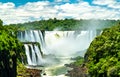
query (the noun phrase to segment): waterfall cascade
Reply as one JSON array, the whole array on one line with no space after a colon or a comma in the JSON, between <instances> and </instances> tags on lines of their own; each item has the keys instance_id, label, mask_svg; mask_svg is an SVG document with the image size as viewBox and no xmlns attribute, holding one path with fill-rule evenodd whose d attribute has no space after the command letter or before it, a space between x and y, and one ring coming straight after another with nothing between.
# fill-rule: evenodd
<instances>
[{"instance_id":1,"label":"waterfall cascade","mask_svg":"<svg viewBox=\"0 0 120 77\"><path fill-rule=\"evenodd\" d=\"M29 65L37 65L42 63L42 55L40 54L42 54L38 45L34 44L24 44L27 57L27 61Z\"/></svg>"},{"instance_id":2,"label":"waterfall cascade","mask_svg":"<svg viewBox=\"0 0 120 77\"><path fill-rule=\"evenodd\" d=\"M52 54L58 56L64 56L66 57L71 56L69 57L73 56L73 54L77 53L78 55L83 56L85 52L81 52L83 51L88 48L88 47L90 43L96 35L100 34L101 31L92 30L80 31L45 31L45 32L38 30L26 30L24 31L18 31L18 36L17 34L18 39L22 42L24 42L25 49L27 57L28 65L40 65L44 62L45 62L43 58L42 57L42 52L45 56L45 54ZM47 62L49 62L48 60ZM81 54L78 54L79 53Z\"/></svg>"},{"instance_id":3,"label":"waterfall cascade","mask_svg":"<svg viewBox=\"0 0 120 77\"><path fill-rule=\"evenodd\" d=\"M44 34L42 31L38 30L27 30L29 31L25 30L27 31L18 31L18 32L17 36L20 41L24 43L26 53L28 65L41 65L43 63L42 56L43 55L42 51L43 51L45 47L43 46L45 46L44 37L43 38Z\"/></svg>"}]
</instances>

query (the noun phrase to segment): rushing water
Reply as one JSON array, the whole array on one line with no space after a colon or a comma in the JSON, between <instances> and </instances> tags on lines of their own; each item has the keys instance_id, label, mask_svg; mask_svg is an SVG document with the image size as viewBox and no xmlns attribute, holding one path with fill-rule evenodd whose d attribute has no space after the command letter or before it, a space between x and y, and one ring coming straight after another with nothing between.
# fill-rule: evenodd
<instances>
[{"instance_id":1,"label":"rushing water","mask_svg":"<svg viewBox=\"0 0 120 77\"><path fill-rule=\"evenodd\" d=\"M34 30L30 30L28 31L19 31L18 34L18 39L22 42L24 42L25 50L26 52L28 65L36 66L41 65L45 67L44 69L46 74L47 75L43 75L43 77L65 77L64 75L67 71L68 68L65 67L64 64L67 64L73 61L69 59L77 56L84 56L85 51L88 47L89 46L91 41L93 40L96 35L100 34L100 31L93 30L75 31L46 31Z\"/></svg>"}]
</instances>

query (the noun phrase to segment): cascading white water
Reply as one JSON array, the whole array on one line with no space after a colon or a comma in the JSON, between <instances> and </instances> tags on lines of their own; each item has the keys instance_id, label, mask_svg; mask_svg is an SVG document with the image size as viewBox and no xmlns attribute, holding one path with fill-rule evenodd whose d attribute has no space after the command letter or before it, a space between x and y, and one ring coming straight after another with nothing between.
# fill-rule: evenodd
<instances>
[{"instance_id":1,"label":"cascading white water","mask_svg":"<svg viewBox=\"0 0 120 77\"><path fill-rule=\"evenodd\" d=\"M61 69L61 65L63 67L65 63L69 63L70 62L70 58L73 57L80 56L84 56L85 50L89 47L90 43L94 38L96 35L100 34L100 32L98 33L97 34L96 30L90 30L74 31L45 31L45 32L44 36L40 30L30 30L28 31L24 31L18 32L18 39L22 42L29 42L29 44L24 44L26 51L27 58L28 64L29 65L36 65L47 64L52 65L53 62L53 64L53 66L47 67L46 66L46 70L52 71L60 67L56 67L56 64L55 66L54 63L56 63L56 61L59 61L59 64L57 66L60 66ZM47 56L43 58L42 59L41 49L43 53L45 55L50 55L52 56ZM36 42L40 44L41 50L36 44L34 44L32 43ZM51 72L46 72L53 77L54 77ZM53 60L53 57L57 58L57 60ZM64 75L60 75L58 76L62 76ZM48 77L48 76L49 75L45 76Z\"/></svg>"},{"instance_id":2,"label":"cascading white water","mask_svg":"<svg viewBox=\"0 0 120 77\"><path fill-rule=\"evenodd\" d=\"M27 44L23 45L25 46L25 51L27 52L25 52L27 56L27 61L29 65L33 65L32 60L30 56L30 52L29 48Z\"/></svg>"},{"instance_id":3,"label":"cascading white water","mask_svg":"<svg viewBox=\"0 0 120 77\"><path fill-rule=\"evenodd\" d=\"M83 51L88 48L88 47L90 43L96 35L96 30L92 30L80 31L45 31L45 35L43 36L42 32L39 30L25 30L27 31L22 31L20 32L19 30L18 35L18 39L22 42L38 42L40 44L41 48L41 50L38 49L37 47L38 46L33 47L35 48L34 50L32 45L28 45L31 47L32 52L33 56L32 54L32 58L27 58L29 57L26 58L30 60L28 61L31 61L27 64L35 64L37 63L34 59L36 57L33 53L37 53L41 54L40 53L39 51L38 53L38 50L41 51L42 49L43 54L53 54L58 56L59 55L63 56L63 55L68 57L69 56L71 55L72 56L71 54L74 54L79 51ZM27 44L25 44L26 51L29 51L28 46L27 48ZM38 58L39 59L40 59L39 61L41 61L41 57L41 55L39 55ZM81 55L79 54L81 56L83 56L85 52L82 52ZM41 62L38 62L39 65L40 63ZM27 54L29 52L25 53ZM29 59L33 59L32 60L31 60ZM32 62L34 63L31 63Z\"/></svg>"},{"instance_id":4,"label":"cascading white water","mask_svg":"<svg viewBox=\"0 0 120 77\"><path fill-rule=\"evenodd\" d=\"M60 56L58 55L64 56L68 56L66 57L70 56L74 56L71 54L75 54L76 52L83 51L88 48L88 47L90 43L96 35L96 31L94 30L90 30L86 31L46 31L45 34L45 39L47 47L48 47L51 51L52 49L51 54L53 53L54 54L55 52L55 55ZM84 56L84 53L86 52L82 52L82 53L78 55L83 56Z\"/></svg>"},{"instance_id":5,"label":"cascading white water","mask_svg":"<svg viewBox=\"0 0 120 77\"><path fill-rule=\"evenodd\" d=\"M29 65L39 65L43 63L42 57L40 51L39 47L35 44L24 44L27 57L28 66Z\"/></svg>"},{"instance_id":6,"label":"cascading white water","mask_svg":"<svg viewBox=\"0 0 120 77\"><path fill-rule=\"evenodd\" d=\"M42 56L40 52L42 52L40 51L44 49L44 45L46 45L44 43L43 36L42 32L39 30L28 30L24 31L19 31L17 37L18 35L18 39L22 42L25 42L30 44L26 44L24 45L26 50L27 59L28 65L38 65L42 64L43 60L42 62ZM31 43L34 42L38 42L40 44L41 48L40 50L39 47L35 44ZM33 54L30 54L31 53Z\"/></svg>"},{"instance_id":7,"label":"cascading white water","mask_svg":"<svg viewBox=\"0 0 120 77\"><path fill-rule=\"evenodd\" d=\"M42 32L39 30L26 30L24 31L18 31L18 35L17 35L19 40L22 42L38 42L42 44L45 43L42 41L44 41Z\"/></svg>"}]
</instances>

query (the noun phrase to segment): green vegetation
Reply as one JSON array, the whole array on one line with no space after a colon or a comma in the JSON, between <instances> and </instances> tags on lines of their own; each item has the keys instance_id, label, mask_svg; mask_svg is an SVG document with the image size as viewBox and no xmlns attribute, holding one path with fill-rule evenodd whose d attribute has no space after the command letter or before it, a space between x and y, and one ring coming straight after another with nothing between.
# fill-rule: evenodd
<instances>
[{"instance_id":1,"label":"green vegetation","mask_svg":"<svg viewBox=\"0 0 120 77\"><path fill-rule=\"evenodd\" d=\"M30 74L26 72L27 70L27 68L20 62L21 63L17 62L17 74L18 72L17 77L22 77L20 76L24 77L28 77L26 76Z\"/></svg>"},{"instance_id":2,"label":"green vegetation","mask_svg":"<svg viewBox=\"0 0 120 77\"><path fill-rule=\"evenodd\" d=\"M84 58L80 56L79 56L75 58L75 62L72 63L76 66L77 66L81 65L84 61Z\"/></svg>"},{"instance_id":3,"label":"green vegetation","mask_svg":"<svg viewBox=\"0 0 120 77\"><path fill-rule=\"evenodd\" d=\"M47 31L51 30L49 31L57 29L60 30L78 30L83 29L81 30L86 29L102 29L113 26L114 25L119 22L120 22L118 19L118 21L112 20L84 20L80 19L82 20L67 19L63 20L59 20L55 18L54 19L44 20L37 21L31 22L20 24L16 24L4 25L10 29L17 30L17 31L20 30L28 30L32 29L33 31L33 29L44 30L49 30Z\"/></svg>"},{"instance_id":4,"label":"green vegetation","mask_svg":"<svg viewBox=\"0 0 120 77\"><path fill-rule=\"evenodd\" d=\"M89 75L92 77L120 77L120 24L118 24L118 25L111 28L109 28L105 29L101 35L95 38L92 42L85 55L85 62L88 69Z\"/></svg>"},{"instance_id":5,"label":"green vegetation","mask_svg":"<svg viewBox=\"0 0 120 77\"><path fill-rule=\"evenodd\" d=\"M23 44L18 41L14 33L14 32L9 31L9 29L8 29L3 26L2 27L2 22L0 19L0 77L16 77L17 73L17 62L21 63L22 62L21 57L21 56L24 57L24 53L23 50L24 52L24 48Z\"/></svg>"}]
</instances>

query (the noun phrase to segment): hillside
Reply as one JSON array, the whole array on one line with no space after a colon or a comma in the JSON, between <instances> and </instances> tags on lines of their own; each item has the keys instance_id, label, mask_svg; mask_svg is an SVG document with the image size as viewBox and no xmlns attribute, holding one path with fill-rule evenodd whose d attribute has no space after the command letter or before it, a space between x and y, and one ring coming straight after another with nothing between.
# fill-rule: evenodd
<instances>
[{"instance_id":1,"label":"hillside","mask_svg":"<svg viewBox=\"0 0 120 77\"><path fill-rule=\"evenodd\" d=\"M118 25L111 28L108 28L104 30L102 34L94 39L91 44L86 53L84 58L85 58L86 65L88 69L88 73L89 73L91 77L120 77L120 24L118 24Z\"/></svg>"}]
</instances>

